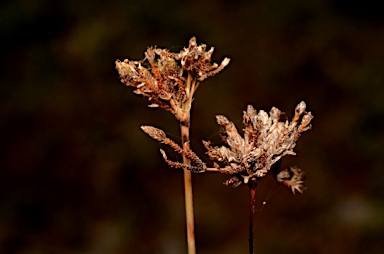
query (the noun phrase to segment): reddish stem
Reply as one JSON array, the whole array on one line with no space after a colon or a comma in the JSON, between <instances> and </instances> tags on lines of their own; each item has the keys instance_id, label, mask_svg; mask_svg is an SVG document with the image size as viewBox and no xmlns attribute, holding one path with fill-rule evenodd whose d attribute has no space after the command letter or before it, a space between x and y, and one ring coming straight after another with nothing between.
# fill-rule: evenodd
<instances>
[{"instance_id":1,"label":"reddish stem","mask_svg":"<svg viewBox=\"0 0 384 254\"><path fill-rule=\"evenodd\" d=\"M254 254L254 220L255 204L255 200L256 188L257 184L256 180L250 180L250 181L248 184L249 188L250 200L250 210L249 229L249 252L250 254Z\"/></svg>"}]
</instances>

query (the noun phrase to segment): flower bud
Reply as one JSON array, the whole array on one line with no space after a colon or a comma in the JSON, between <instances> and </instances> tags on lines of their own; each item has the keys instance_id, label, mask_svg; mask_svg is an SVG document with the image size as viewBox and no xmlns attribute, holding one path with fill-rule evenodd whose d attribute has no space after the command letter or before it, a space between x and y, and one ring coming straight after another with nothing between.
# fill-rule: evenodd
<instances>
[{"instance_id":1,"label":"flower bud","mask_svg":"<svg viewBox=\"0 0 384 254\"><path fill-rule=\"evenodd\" d=\"M147 134L154 139L161 142L166 138L166 134L160 129L150 126L141 126L141 129Z\"/></svg>"}]
</instances>

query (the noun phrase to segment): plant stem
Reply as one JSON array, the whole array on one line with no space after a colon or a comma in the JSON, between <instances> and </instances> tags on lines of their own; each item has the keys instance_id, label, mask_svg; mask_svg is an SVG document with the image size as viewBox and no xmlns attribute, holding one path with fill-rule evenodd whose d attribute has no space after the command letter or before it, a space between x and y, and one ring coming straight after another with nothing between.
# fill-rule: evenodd
<instances>
[{"instance_id":1,"label":"plant stem","mask_svg":"<svg viewBox=\"0 0 384 254\"><path fill-rule=\"evenodd\" d=\"M191 171L184 169L184 186L185 202L186 222L187 234L188 254L195 254L196 252L195 242L194 223L194 210L193 203L192 180ZM183 107L183 114L180 119L180 126L182 142L183 150L188 145L187 142L189 142L190 115L191 106L195 87L195 80L193 79L191 74L188 74L187 85L186 83L187 94L189 94L188 98ZM190 160L183 155L183 163L190 166Z\"/></svg>"},{"instance_id":2,"label":"plant stem","mask_svg":"<svg viewBox=\"0 0 384 254\"><path fill-rule=\"evenodd\" d=\"M254 254L254 222L255 202L255 198L257 182L251 180L248 184L249 188L250 200L250 211L249 230L249 252L250 254Z\"/></svg>"},{"instance_id":3,"label":"plant stem","mask_svg":"<svg viewBox=\"0 0 384 254\"><path fill-rule=\"evenodd\" d=\"M194 223L194 214L193 201L192 182L191 171L184 169L184 183L185 201L186 223L187 232L188 254L195 254L196 252L195 246ZM189 138L189 127L181 126L183 148L186 143L185 143ZM183 156L183 161L185 165L190 165L190 160Z\"/></svg>"}]
</instances>

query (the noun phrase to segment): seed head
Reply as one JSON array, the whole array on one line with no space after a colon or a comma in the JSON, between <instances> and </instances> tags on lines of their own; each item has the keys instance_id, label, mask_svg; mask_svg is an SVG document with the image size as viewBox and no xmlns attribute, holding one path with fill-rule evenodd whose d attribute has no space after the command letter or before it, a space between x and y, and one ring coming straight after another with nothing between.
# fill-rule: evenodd
<instances>
[{"instance_id":1,"label":"seed head","mask_svg":"<svg viewBox=\"0 0 384 254\"><path fill-rule=\"evenodd\" d=\"M303 101L296 106L294 117L291 122L287 121L284 122L280 120L281 112L278 108L274 107L270 110L269 114L262 110L258 112L250 105L247 108L243 115L244 130L244 138L239 134L234 124L224 116L220 115L216 117L217 123L222 127L225 146L217 147L212 146L210 142L203 141L205 148L210 159L215 162L217 171L232 175L232 178L225 182L228 185L237 186L243 183L247 183L251 179L258 180L265 176L270 170L273 165L285 155L295 155L294 148L301 133L311 128L310 123L313 117L311 112L305 112L306 105ZM278 180L291 188L293 192L297 191L301 192L303 182L301 177L302 173L300 169L291 168L289 172L292 173L292 177L287 177L282 173L277 175Z\"/></svg>"},{"instance_id":2,"label":"seed head","mask_svg":"<svg viewBox=\"0 0 384 254\"><path fill-rule=\"evenodd\" d=\"M126 59L124 61L116 60L116 68L120 76L121 81L124 85L135 87L134 93L142 95L148 98L150 107L161 107L171 112L180 120L183 106L187 101L193 101L193 95L199 84L207 78L215 75L222 70L230 63L230 58L225 58L220 65L211 62L211 58L214 50L213 46L208 52L205 44L197 45L195 36L190 39L188 47L183 49L178 53L174 53L170 52L166 49L161 49L154 47L149 47L144 54L145 58L140 61L134 61Z\"/></svg>"}]
</instances>

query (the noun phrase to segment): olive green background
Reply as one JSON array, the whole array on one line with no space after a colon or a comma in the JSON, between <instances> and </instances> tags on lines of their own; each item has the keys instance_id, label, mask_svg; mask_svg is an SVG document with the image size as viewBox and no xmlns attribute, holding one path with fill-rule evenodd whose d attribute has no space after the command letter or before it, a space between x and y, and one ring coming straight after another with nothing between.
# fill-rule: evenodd
<instances>
[{"instance_id":1,"label":"olive green background","mask_svg":"<svg viewBox=\"0 0 384 254\"><path fill-rule=\"evenodd\" d=\"M191 146L205 159L201 139L219 143L214 115L223 113L241 127L242 112L249 103L258 109L268 110L275 105L291 117L296 104L303 99L314 116L313 129L301 136L296 147L297 156L282 159L282 165L297 165L307 173L305 194L294 196L271 177L266 177L258 187L255 239L256 253L380 253L384 248L384 175L383 171L384 117L384 14L376 1L317 0L211 1L67 1L17 0L0 3L0 40L1 44L0 97L0 253L21 254L53 253L98 254L142 253L173 254L186 253L182 172L166 167L159 153L160 145L141 132L140 125L149 124L162 128L176 141L180 141L178 125L173 116L161 109L149 109L145 99L132 93L133 89L121 84L114 66L115 59L142 59L147 46L154 45L176 51L187 45L191 36L197 36L197 40L215 48L214 61L219 62L226 56L233 60L223 72L201 84L196 94L192 113ZM213 173L193 175L197 245L198 254L219 254L248 253L248 191L244 185L235 189L221 185L226 176ZM169 156L176 160L182 159L168 150Z\"/></svg>"}]
</instances>

